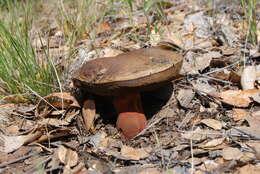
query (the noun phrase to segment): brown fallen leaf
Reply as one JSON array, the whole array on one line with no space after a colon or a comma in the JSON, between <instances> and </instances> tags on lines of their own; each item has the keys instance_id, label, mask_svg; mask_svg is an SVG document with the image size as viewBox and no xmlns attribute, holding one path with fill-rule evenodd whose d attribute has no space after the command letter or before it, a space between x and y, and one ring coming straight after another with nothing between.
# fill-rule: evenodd
<instances>
[{"instance_id":1,"label":"brown fallen leaf","mask_svg":"<svg viewBox=\"0 0 260 174\"><path fill-rule=\"evenodd\" d=\"M69 111L65 113L62 117L63 118L39 118L41 119L37 122L40 124L45 125L57 126L55 127L65 126L69 125L72 121L79 113L81 111L77 110L69 110Z\"/></svg>"},{"instance_id":2,"label":"brown fallen leaf","mask_svg":"<svg viewBox=\"0 0 260 174\"><path fill-rule=\"evenodd\" d=\"M188 159L188 161L191 165L195 165L196 166L201 164L202 162L203 164L203 160L204 162L206 158L197 158L196 157Z\"/></svg>"},{"instance_id":3,"label":"brown fallen leaf","mask_svg":"<svg viewBox=\"0 0 260 174\"><path fill-rule=\"evenodd\" d=\"M0 152L0 164L8 161L12 161L18 159L16 158L20 158L30 153L31 151L32 153L33 148L28 146L23 146L16 151L12 153L6 153Z\"/></svg>"},{"instance_id":4,"label":"brown fallen leaf","mask_svg":"<svg viewBox=\"0 0 260 174\"><path fill-rule=\"evenodd\" d=\"M233 109L232 117L234 120L235 121L244 121L246 117L250 114L249 112L243 109Z\"/></svg>"},{"instance_id":5,"label":"brown fallen leaf","mask_svg":"<svg viewBox=\"0 0 260 174\"><path fill-rule=\"evenodd\" d=\"M213 119L204 119L200 121L202 123L208 126L209 127L210 127L216 130L220 130L222 127L222 123L220 121Z\"/></svg>"},{"instance_id":6,"label":"brown fallen leaf","mask_svg":"<svg viewBox=\"0 0 260 174\"><path fill-rule=\"evenodd\" d=\"M70 149L63 146L59 146L58 151L58 155L59 159L65 166L72 167L76 166L78 162L78 156L77 152L74 151Z\"/></svg>"},{"instance_id":7,"label":"brown fallen leaf","mask_svg":"<svg viewBox=\"0 0 260 174\"><path fill-rule=\"evenodd\" d=\"M116 56L123 53L123 51L116 49L109 48L105 48L104 53L104 57L111 57Z\"/></svg>"},{"instance_id":8,"label":"brown fallen leaf","mask_svg":"<svg viewBox=\"0 0 260 174\"><path fill-rule=\"evenodd\" d=\"M2 152L9 153L14 151L18 149L22 146L29 143L33 142L35 139L39 138L42 134L41 132L37 132L35 133L26 135L16 136L12 136L0 135L0 152Z\"/></svg>"},{"instance_id":9,"label":"brown fallen leaf","mask_svg":"<svg viewBox=\"0 0 260 174\"><path fill-rule=\"evenodd\" d=\"M96 33L97 31L97 34L99 34L103 33L107 31L111 31L112 30L111 26L108 21L106 21L102 22L102 23L98 25L97 29Z\"/></svg>"},{"instance_id":10,"label":"brown fallen leaf","mask_svg":"<svg viewBox=\"0 0 260 174\"><path fill-rule=\"evenodd\" d=\"M191 102L195 95L195 92L191 89L180 89L180 91L178 93L177 98L181 106L185 108L188 108Z\"/></svg>"},{"instance_id":11,"label":"brown fallen leaf","mask_svg":"<svg viewBox=\"0 0 260 174\"><path fill-rule=\"evenodd\" d=\"M239 171L234 174L259 174L260 172L260 166L252 165L253 164L248 164L244 166L239 169Z\"/></svg>"},{"instance_id":12,"label":"brown fallen leaf","mask_svg":"<svg viewBox=\"0 0 260 174\"><path fill-rule=\"evenodd\" d=\"M143 149L138 149L123 145L121 149L121 155L127 159L132 160L138 160L143 159L149 156L149 153L147 152Z\"/></svg>"},{"instance_id":13,"label":"brown fallen leaf","mask_svg":"<svg viewBox=\"0 0 260 174\"><path fill-rule=\"evenodd\" d=\"M256 88L254 86L254 85L256 78L256 67L254 66L246 66L243 71L241 76L241 80L240 82L243 90L252 89Z\"/></svg>"},{"instance_id":14,"label":"brown fallen leaf","mask_svg":"<svg viewBox=\"0 0 260 174\"><path fill-rule=\"evenodd\" d=\"M15 94L17 95L10 95L2 98L2 100L3 100L9 103L24 103L28 102L28 99L24 97L24 96L20 94Z\"/></svg>"},{"instance_id":15,"label":"brown fallen leaf","mask_svg":"<svg viewBox=\"0 0 260 174\"><path fill-rule=\"evenodd\" d=\"M238 127L234 127L235 131L236 132L242 133L252 137L253 138L259 139L260 137L260 126L259 128L260 122L260 118L256 115L251 114L246 117L246 121L248 122L249 126L249 127L244 126Z\"/></svg>"},{"instance_id":16,"label":"brown fallen leaf","mask_svg":"<svg viewBox=\"0 0 260 174\"><path fill-rule=\"evenodd\" d=\"M260 90L256 89L250 89L242 91L240 90L228 90L220 93L219 96L222 100L221 100L222 102L233 106L240 107L248 107L251 102L252 102L251 97L256 94L259 94L260 92Z\"/></svg>"},{"instance_id":17,"label":"brown fallen leaf","mask_svg":"<svg viewBox=\"0 0 260 174\"><path fill-rule=\"evenodd\" d=\"M71 135L72 135L72 131L70 129L66 128L58 128L60 129L56 129L55 131L50 132L50 133L45 135L41 135L38 139L33 142L34 143L40 143L45 141L49 141L56 138L65 137Z\"/></svg>"},{"instance_id":18,"label":"brown fallen leaf","mask_svg":"<svg viewBox=\"0 0 260 174\"><path fill-rule=\"evenodd\" d=\"M185 56L181 71L180 73L183 74L199 74L199 71L201 71L208 67L209 66L212 59L211 55L209 53L203 54L202 55L197 53L195 53L191 51L189 51Z\"/></svg>"},{"instance_id":19,"label":"brown fallen leaf","mask_svg":"<svg viewBox=\"0 0 260 174\"><path fill-rule=\"evenodd\" d=\"M206 148L212 148L220 145L224 142L225 138L218 138L211 140L205 143L199 145L199 147Z\"/></svg>"},{"instance_id":20,"label":"brown fallen leaf","mask_svg":"<svg viewBox=\"0 0 260 174\"><path fill-rule=\"evenodd\" d=\"M94 100L88 99L89 100L85 100L83 106L82 110L82 114L86 130L88 131L94 129L94 122L96 114L96 111L95 104Z\"/></svg>"},{"instance_id":21,"label":"brown fallen leaf","mask_svg":"<svg viewBox=\"0 0 260 174\"><path fill-rule=\"evenodd\" d=\"M192 140L197 141L201 141L205 139L206 137L205 133L204 135L204 130L203 130L198 127L199 128L197 128L193 131L191 131L184 133L181 135L182 137L183 138Z\"/></svg>"},{"instance_id":22,"label":"brown fallen leaf","mask_svg":"<svg viewBox=\"0 0 260 174\"><path fill-rule=\"evenodd\" d=\"M243 153L237 148L229 147L227 147L222 150L222 155L225 160L239 160L243 155Z\"/></svg>"},{"instance_id":23,"label":"brown fallen leaf","mask_svg":"<svg viewBox=\"0 0 260 174\"><path fill-rule=\"evenodd\" d=\"M36 107L36 111L35 112L36 116L40 116L43 117L47 115L54 109L58 110L59 109L67 109L73 107L81 108L75 97L70 94L71 93L67 93L63 92L65 93L53 93L47 96L40 100Z\"/></svg>"}]
</instances>

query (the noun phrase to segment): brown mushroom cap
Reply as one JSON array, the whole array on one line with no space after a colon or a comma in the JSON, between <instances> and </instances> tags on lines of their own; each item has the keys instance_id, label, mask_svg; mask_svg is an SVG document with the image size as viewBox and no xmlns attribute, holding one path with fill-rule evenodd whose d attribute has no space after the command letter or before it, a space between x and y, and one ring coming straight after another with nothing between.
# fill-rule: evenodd
<instances>
[{"instance_id":1,"label":"brown mushroom cap","mask_svg":"<svg viewBox=\"0 0 260 174\"><path fill-rule=\"evenodd\" d=\"M113 57L108 57L95 59L87 62L73 75L73 81L75 86L79 88L98 95L119 95L127 91L138 91L142 90L151 89L157 87L170 81L179 76L179 72L182 64L183 56L173 51L156 47L151 48L145 48L121 54L117 56Z\"/></svg>"}]
</instances>

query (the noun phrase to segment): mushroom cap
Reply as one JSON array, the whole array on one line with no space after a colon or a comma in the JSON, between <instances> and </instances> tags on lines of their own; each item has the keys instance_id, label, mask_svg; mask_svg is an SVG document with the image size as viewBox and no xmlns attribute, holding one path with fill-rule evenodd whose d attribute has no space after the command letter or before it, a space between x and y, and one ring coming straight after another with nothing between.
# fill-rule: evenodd
<instances>
[{"instance_id":1,"label":"mushroom cap","mask_svg":"<svg viewBox=\"0 0 260 174\"><path fill-rule=\"evenodd\" d=\"M183 56L174 51L169 50L158 47L154 47L150 48L145 48L132 51L126 53L120 54L114 57L108 57L100 58L88 61L84 63L82 67L75 72L72 79L75 87L76 87L88 92L103 96L104 95L112 96L121 94L126 92L133 91L139 91L152 89L160 86L180 76L179 74L182 64Z\"/></svg>"}]
</instances>

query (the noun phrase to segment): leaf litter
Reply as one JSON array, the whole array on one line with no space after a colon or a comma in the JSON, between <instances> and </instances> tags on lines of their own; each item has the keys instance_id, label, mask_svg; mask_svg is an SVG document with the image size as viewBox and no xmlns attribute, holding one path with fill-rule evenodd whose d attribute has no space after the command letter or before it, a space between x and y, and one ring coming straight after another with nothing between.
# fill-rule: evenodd
<instances>
[{"instance_id":1,"label":"leaf litter","mask_svg":"<svg viewBox=\"0 0 260 174\"><path fill-rule=\"evenodd\" d=\"M85 102L78 96L68 90L51 94L40 99L36 105L28 104L27 100L19 95L5 97L0 104L0 126L1 130L0 141L0 172L7 173L20 173L21 167L25 173L33 173L40 169L34 166L38 165L47 173L130 173L142 174L193 173L197 174L226 173L238 174L249 173L259 173L260 146L259 81L259 50L255 46L244 43L245 29L242 25L244 19L234 21L233 16L240 15L236 10L237 4L230 2L229 12L219 8L227 2L221 2L216 9L207 8L207 4L183 0L178 2L162 1L166 5L161 7L167 21L158 20L158 16L151 12L147 18L134 2L132 17L120 13L105 17L103 21L96 26L96 37L95 42L88 37L94 33L88 33L82 38L77 40L77 52L74 59L69 63L74 66L69 69L70 74L85 61L104 56L109 57L127 51L152 45L169 45L182 52L184 56L184 62L181 71L183 77L173 81L170 96L164 98L163 89L158 93L154 92L142 95L145 110L151 114L147 128L139 135L129 141L125 139L115 127L115 121L111 107L105 99L86 100ZM40 42L38 37L34 37L33 44L41 57L45 49L48 45L50 54L55 59L68 55L70 45L65 40L63 30L57 26L51 34ZM64 84L71 84L70 78L65 78ZM61 59L60 66L65 66ZM152 113L152 109L157 107L156 111Z\"/></svg>"}]
</instances>

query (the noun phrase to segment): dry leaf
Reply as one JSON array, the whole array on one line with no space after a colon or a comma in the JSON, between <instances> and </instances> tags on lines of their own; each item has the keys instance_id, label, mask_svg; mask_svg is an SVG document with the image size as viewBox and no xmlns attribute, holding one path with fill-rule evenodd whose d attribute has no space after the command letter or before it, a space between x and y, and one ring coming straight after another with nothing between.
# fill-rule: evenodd
<instances>
[{"instance_id":1,"label":"dry leaf","mask_svg":"<svg viewBox=\"0 0 260 174\"><path fill-rule=\"evenodd\" d=\"M154 168L148 168L146 169L145 169L142 171L137 174L161 174L161 173L158 169Z\"/></svg>"},{"instance_id":2,"label":"dry leaf","mask_svg":"<svg viewBox=\"0 0 260 174\"><path fill-rule=\"evenodd\" d=\"M111 27L109 23L106 21L102 22L102 23L98 25L97 30L96 29L97 34L100 34L107 31L111 31Z\"/></svg>"},{"instance_id":3,"label":"dry leaf","mask_svg":"<svg viewBox=\"0 0 260 174\"><path fill-rule=\"evenodd\" d=\"M222 102L224 102L224 103L238 107L248 107L249 105L252 101L250 98L254 95L260 93L260 90L256 89L250 89L243 91L237 90L239 91L233 90L228 90L220 93L219 96L220 97L222 98Z\"/></svg>"},{"instance_id":4,"label":"dry leaf","mask_svg":"<svg viewBox=\"0 0 260 174\"><path fill-rule=\"evenodd\" d=\"M19 131L20 128L16 125L12 125L5 128L7 129L5 131L10 135L18 135Z\"/></svg>"},{"instance_id":5,"label":"dry leaf","mask_svg":"<svg viewBox=\"0 0 260 174\"><path fill-rule=\"evenodd\" d=\"M197 81L192 82L193 87L201 92L203 92L214 95L215 94L217 93L217 90L208 83L208 79L204 78L200 78L196 80Z\"/></svg>"},{"instance_id":6,"label":"dry leaf","mask_svg":"<svg viewBox=\"0 0 260 174\"><path fill-rule=\"evenodd\" d=\"M162 42L168 42L174 45L175 45L180 48L183 49L185 45L184 44L183 39L182 41L182 37L180 33L178 34L179 33L168 32L168 31L167 29L165 33L164 31L162 38Z\"/></svg>"},{"instance_id":7,"label":"dry leaf","mask_svg":"<svg viewBox=\"0 0 260 174\"><path fill-rule=\"evenodd\" d=\"M36 113L34 113L38 116L44 117L45 116L51 112L51 110L56 109L68 109L72 107L75 107L80 108L80 106L75 97L70 94L71 93L67 93L63 92L65 93L53 93L45 97L41 100L39 102L36 107Z\"/></svg>"},{"instance_id":8,"label":"dry leaf","mask_svg":"<svg viewBox=\"0 0 260 174\"><path fill-rule=\"evenodd\" d=\"M195 129L197 130L187 132L183 134L182 133L182 138L189 139L193 140L200 141L204 140L206 137L205 133L204 135L204 130L203 130L198 127L198 128Z\"/></svg>"},{"instance_id":9,"label":"dry leaf","mask_svg":"<svg viewBox=\"0 0 260 174\"><path fill-rule=\"evenodd\" d=\"M57 129L56 127L55 131L52 131L45 135L40 136L35 142L36 143L40 143L45 141L49 141L53 139L67 136L72 135L72 133L71 129L65 128L61 128Z\"/></svg>"},{"instance_id":10,"label":"dry leaf","mask_svg":"<svg viewBox=\"0 0 260 174\"><path fill-rule=\"evenodd\" d=\"M94 123L96 112L95 104L94 100L88 99L89 100L85 100L83 106L82 110L82 114L86 130L88 131L94 128Z\"/></svg>"},{"instance_id":11,"label":"dry leaf","mask_svg":"<svg viewBox=\"0 0 260 174\"><path fill-rule=\"evenodd\" d=\"M143 159L149 156L149 152L148 154L144 149L138 149L123 145L121 149L121 155L127 159L132 160L138 160Z\"/></svg>"},{"instance_id":12,"label":"dry leaf","mask_svg":"<svg viewBox=\"0 0 260 174\"><path fill-rule=\"evenodd\" d=\"M194 91L191 89L180 89L178 93L177 98L181 106L186 108L189 107L190 103L194 97L195 95Z\"/></svg>"},{"instance_id":13,"label":"dry leaf","mask_svg":"<svg viewBox=\"0 0 260 174\"><path fill-rule=\"evenodd\" d=\"M65 166L72 167L76 166L78 162L78 156L77 152L74 151L70 149L63 146L59 146L58 151L58 156L60 160L64 165L65 163Z\"/></svg>"},{"instance_id":14,"label":"dry leaf","mask_svg":"<svg viewBox=\"0 0 260 174\"><path fill-rule=\"evenodd\" d=\"M210 127L216 130L220 130L222 127L222 123L220 121L213 119L205 119L201 120L201 123L203 123L209 127Z\"/></svg>"},{"instance_id":15,"label":"dry leaf","mask_svg":"<svg viewBox=\"0 0 260 174\"><path fill-rule=\"evenodd\" d=\"M232 117L234 120L235 121L244 121L245 119L249 114L250 113L243 109L233 109Z\"/></svg>"},{"instance_id":16,"label":"dry leaf","mask_svg":"<svg viewBox=\"0 0 260 174\"><path fill-rule=\"evenodd\" d=\"M250 97L256 102L260 104L260 93L257 93L253 95Z\"/></svg>"},{"instance_id":17,"label":"dry leaf","mask_svg":"<svg viewBox=\"0 0 260 174\"><path fill-rule=\"evenodd\" d=\"M0 135L0 151L2 152L9 153L14 151L18 149L25 144L32 142L36 139L40 137L42 135L41 132L37 132L33 134L31 134L20 136L10 136Z\"/></svg>"},{"instance_id":18,"label":"dry leaf","mask_svg":"<svg viewBox=\"0 0 260 174\"><path fill-rule=\"evenodd\" d=\"M116 49L109 48L105 48L104 50L104 54L103 57L113 57L123 53L123 51Z\"/></svg>"},{"instance_id":19,"label":"dry leaf","mask_svg":"<svg viewBox=\"0 0 260 174\"><path fill-rule=\"evenodd\" d=\"M224 46L220 47L220 48L223 55L228 56L235 54L238 50L237 48L233 48L228 46Z\"/></svg>"},{"instance_id":20,"label":"dry leaf","mask_svg":"<svg viewBox=\"0 0 260 174\"><path fill-rule=\"evenodd\" d=\"M184 59L181 71L180 70L180 74L191 74L191 75L195 74L199 74L199 71L201 71L208 67L209 66L212 59L211 55L208 53L202 55L197 53L195 53L191 51L187 52L184 58Z\"/></svg>"},{"instance_id":21,"label":"dry leaf","mask_svg":"<svg viewBox=\"0 0 260 174\"><path fill-rule=\"evenodd\" d=\"M15 94L17 95L10 95L3 98L1 99L9 103L24 103L28 102L28 98L27 100L23 95L19 94Z\"/></svg>"},{"instance_id":22,"label":"dry leaf","mask_svg":"<svg viewBox=\"0 0 260 174\"><path fill-rule=\"evenodd\" d=\"M5 125L8 126L9 123L13 122L13 118L12 120L11 115L16 108L16 105L12 104L2 104L4 105L0 105L0 125L3 127L5 127ZM8 124L6 124L7 122Z\"/></svg>"},{"instance_id":23,"label":"dry leaf","mask_svg":"<svg viewBox=\"0 0 260 174\"><path fill-rule=\"evenodd\" d=\"M80 111L78 110L73 110L69 111L59 119L57 118L41 118L38 122L39 124L46 125L57 126L55 127L65 126L69 125L74 118L78 115Z\"/></svg>"},{"instance_id":24,"label":"dry leaf","mask_svg":"<svg viewBox=\"0 0 260 174\"><path fill-rule=\"evenodd\" d=\"M236 133L238 131L240 134L241 132L245 134L253 137L260 138L260 126L259 128L260 122L260 118L256 116L254 116L248 115L246 118L247 123L248 121L249 127L244 126L240 127L234 127Z\"/></svg>"},{"instance_id":25,"label":"dry leaf","mask_svg":"<svg viewBox=\"0 0 260 174\"><path fill-rule=\"evenodd\" d=\"M237 148L229 147L227 147L222 150L222 155L225 160L239 160L243 155L243 153Z\"/></svg>"},{"instance_id":26,"label":"dry leaf","mask_svg":"<svg viewBox=\"0 0 260 174\"><path fill-rule=\"evenodd\" d=\"M184 30L187 32L195 32L195 35L200 38L208 38L210 37L212 33L212 28L211 30L213 19L209 17L203 15L204 12L200 11L201 12L194 13L187 16L186 17L184 20Z\"/></svg>"},{"instance_id":27,"label":"dry leaf","mask_svg":"<svg viewBox=\"0 0 260 174\"><path fill-rule=\"evenodd\" d=\"M260 172L260 166L252 165L253 164L248 164L244 166L239 169L239 172L234 173L236 174L259 174Z\"/></svg>"},{"instance_id":28,"label":"dry leaf","mask_svg":"<svg viewBox=\"0 0 260 174\"><path fill-rule=\"evenodd\" d=\"M214 139L212 140L207 142L207 143L200 145L200 147L205 148L210 148L215 147L222 144L224 142L225 138L216 138L218 139Z\"/></svg>"},{"instance_id":29,"label":"dry leaf","mask_svg":"<svg viewBox=\"0 0 260 174\"><path fill-rule=\"evenodd\" d=\"M100 132L98 133L94 134L96 135L91 136L88 143L94 147L97 148L102 149L106 147L108 139L106 139L107 134L104 132Z\"/></svg>"},{"instance_id":30,"label":"dry leaf","mask_svg":"<svg viewBox=\"0 0 260 174\"><path fill-rule=\"evenodd\" d=\"M195 165L195 166L201 164L204 160L205 162L205 158L197 158L196 157L188 159L188 161L192 166L192 164Z\"/></svg>"},{"instance_id":31,"label":"dry leaf","mask_svg":"<svg viewBox=\"0 0 260 174\"><path fill-rule=\"evenodd\" d=\"M254 85L256 78L256 67L254 66L246 66L243 71L241 77L241 85L243 90L252 89L256 88L254 86Z\"/></svg>"},{"instance_id":32,"label":"dry leaf","mask_svg":"<svg viewBox=\"0 0 260 174\"><path fill-rule=\"evenodd\" d=\"M12 153L4 153L0 152L0 164L1 164L7 161L12 161L22 157L28 154L34 150L32 147L27 146L23 146L16 151Z\"/></svg>"},{"instance_id":33,"label":"dry leaf","mask_svg":"<svg viewBox=\"0 0 260 174\"><path fill-rule=\"evenodd\" d=\"M252 141L250 142L246 142L247 145L251 148L252 148L253 151L255 156L259 161L260 157L260 142L256 141Z\"/></svg>"}]
</instances>

